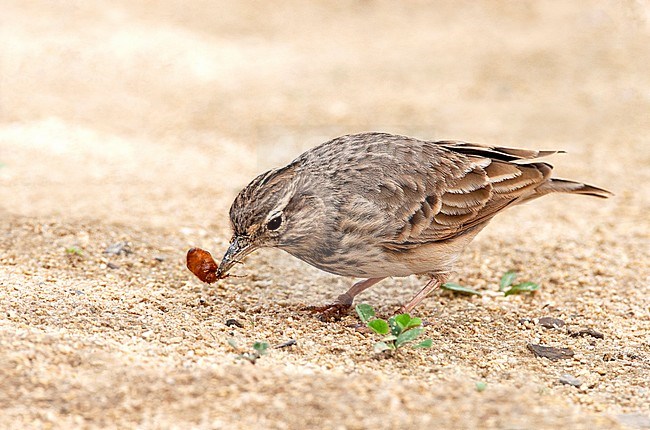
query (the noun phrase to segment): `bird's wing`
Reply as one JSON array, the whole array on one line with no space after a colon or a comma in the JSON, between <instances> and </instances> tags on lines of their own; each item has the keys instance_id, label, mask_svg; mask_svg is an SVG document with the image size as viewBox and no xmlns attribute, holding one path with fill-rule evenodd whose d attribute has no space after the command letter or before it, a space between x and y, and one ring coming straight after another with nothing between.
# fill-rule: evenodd
<instances>
[{"instance_id":1,"label":"bird's wing","mask_svg":"<svg viewBox=\"0 0 650 430\"><path fill-rule=\"evenodd\" d=\"M508 206L532 194L534 190L550 176L552 168L548 163L529 161L557 151L539 151L483 146L453 141L425 142L420 145L408 144L407 156L400 155L401 168L391 174L384 175L378 193L369 197L377 204L393 214L387 224L394 233L382 244L387 248L395 250L410 248L421 244L447 240L458 236L472 228L488 221L496 214Z\"/></svg>"}]
</instances>

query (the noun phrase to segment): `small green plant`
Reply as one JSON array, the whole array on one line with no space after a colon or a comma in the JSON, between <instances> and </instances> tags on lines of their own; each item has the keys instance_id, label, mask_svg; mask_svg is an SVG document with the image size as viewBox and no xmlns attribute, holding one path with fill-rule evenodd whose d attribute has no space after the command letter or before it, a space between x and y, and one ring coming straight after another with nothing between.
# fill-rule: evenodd
<instances>
[{"instance_id":1,"label":"small green plant","mask_svg":"<svg viewBox=\"0 0 650 430\"><path fill-rule=\"evenodd\" d=\"M487 387L487 383L483 381L478 381L480 382L476 382L475 387L476 391L479 392L483 392Z\"/></svg>"},{"instance_id":2,"label":"small green plant","mask_svg":"<svg viewBox=\"0 0 650 430\"><path fill-rule=\"evenodd\" d=\"M411 318L409 314L401 314L391 317L388 321L375 317L375 311L370 305L364 304L360 304L354 307L359 317L370 329L376 333L384 336L381 341L374 344L374 351L378 353L385 351L395 351L405 345L413 342L423 333L422 322L420 318L415 317ZM433 343L431 339L426 339L412 346L414 348L430 348Z\"/></svg>"},{"instance_id":3,"label":"small green plant","mask_svg":"<svg viewBox=\"0 0 650 430\"><path fill-rule=\"evenodd\" d=\"M252 347L253 351L240 352L242 351L238 346L234 339L230 338L228 341L229 345L235 349L239 354L237 358L249 361L250 363L255 364L258 359L262 356L267 354L267 351L269 347L269 344L265 342L255 342Z\"/></svg>"},{"instance_id":4,"label":"small green plant","mask_svg":"<svg viewBox=\"0 0 650 430\"><path fill-rule=\"evenodd\" d=\"M483 295L479 292L471 288L462 286L456 283L451 282L447 282L442 285L441 288L451 291L463 294L476 295L482 296L480 295Z\"/></svg>"},{"instance_id":5,"label":"small green plant","mask_svg":"<svg viewBox=\"0 0 650 430\"><path fill-rule=\"evenodd\" d=\"M67 248L66 247L65 251L67 254L74 255L79 255L79 256L83 255L83 251L78 247L76 246L72 246Z\"/></svg>"},{"instance_id":6,"label":"small green plant","mask_svg":"<svg viewBox=\"0 0 650 430\"><path fill-rule=\"evenodd\" d=\"M527 292L534 292L539 289L539 285L536 283L528 281L519 283L514 285L513 284L517 276L517 273L513 271L507 271L503 276L500 281L499 286L499 291L504 292L505 296Z\"/></svg>"}]
</instances>

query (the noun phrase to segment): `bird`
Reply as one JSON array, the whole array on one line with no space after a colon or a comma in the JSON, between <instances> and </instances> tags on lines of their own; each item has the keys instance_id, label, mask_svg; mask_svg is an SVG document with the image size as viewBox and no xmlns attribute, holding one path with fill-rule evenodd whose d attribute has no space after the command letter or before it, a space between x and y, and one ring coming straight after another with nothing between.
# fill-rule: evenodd
<instances>
[{"instance_id":1,"label":"bird","mask_svg":"<svg viewBox=\"0 0 650 430\"><path fill-rule=\"evenodd\" d=\"M308 307L325 319L338 319L351 309L355 296L386 278L425 274L429 281L399 311L409 313L434 290L447 281L461 253L494 216L511 207L553 193L579 194L607 198L613 194L605 189L570 180L551 177L553 166L537 159L564 151L549 151L490 146L451 140L431 141L381 132L367 132L341 136L308 150L285 166L262 173L241 190L232 203L229 213L233 235L217 270L217 279L225 277L233 266L256 249L267 247L278 248L319 269L337 275L361 279L328 305Z\"/></svg>"}]
</instances>

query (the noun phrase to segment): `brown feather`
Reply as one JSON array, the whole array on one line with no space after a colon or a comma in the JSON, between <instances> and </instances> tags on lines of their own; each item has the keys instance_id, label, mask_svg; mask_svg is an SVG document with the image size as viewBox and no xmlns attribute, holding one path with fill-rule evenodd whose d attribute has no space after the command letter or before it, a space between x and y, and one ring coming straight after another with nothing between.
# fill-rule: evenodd
<instances>
[{"instance_id":1,"label":"brown feather","mask_svg":"<svg viewBox=\"0 0 650 430\"><path fill-rule=\"evenodd\" d=\"M475 168L475 169L467 173L461 178L449 185L445 191L448 193L463 194L468 193L481 188L485 186L488 181L485 171Z\"/></svg>"},{"instance_id":2,"label":"brown feather","mask_svg":"<svg viewBox=\"0 0 650 430\"><path fill-rule=\"evenodd\" d=\"M552 178L536 189L536 196L538 197L549 193L558 192L567 193L588 195L601 198L608 198L614 194L609 191L601 188L586 184L568 180L556 178Z\"/></svg>"},{"instance_id":3,"label":"brown feather","mask_svg":"<svg viewBox=\"0 0 650 430\"><path fill-rule=\"evenodd\" d=\"M521 171L517 165L510 164L510 163L493 160L491 164L485 168L486 173L488 176L491 183L500 182L504 180L515 178L521 175Z\"/></svg>"},{"instance_id":4,"label":"brown feather","mask_svg":"<svg viewBox=\"0 0 650 430\"><path fill-rule=\"evenodd\" d=\"M482 206L492 197L492 187L485 183L485 186L476 190L462 194L454 193L445 193L442 197L442 201L443 205L458 207L460 208Z\"/></svg>"}]
</instances>

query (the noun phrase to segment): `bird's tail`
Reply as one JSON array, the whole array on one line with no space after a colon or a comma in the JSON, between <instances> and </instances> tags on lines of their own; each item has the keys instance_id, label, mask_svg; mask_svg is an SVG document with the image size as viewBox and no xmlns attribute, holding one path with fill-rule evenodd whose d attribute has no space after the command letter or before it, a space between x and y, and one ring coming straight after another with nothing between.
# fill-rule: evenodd
<instances>
[{"instance_id":1,"label":"bird's tail","mask_svg":"<svg viewBox=\"0 0 650 430\"><path fill-rule=\"evenodd\" d=\"M614 195L609 191L598 187L574 181L556 178L549 178L547 181L543 182L540 186L535 189L535 194L530 197L535 198L546 194L558 192L565 193L590 195L601 198L607 198Z\"/></svg>"}]
</instances>

